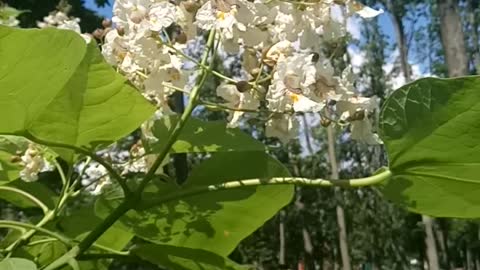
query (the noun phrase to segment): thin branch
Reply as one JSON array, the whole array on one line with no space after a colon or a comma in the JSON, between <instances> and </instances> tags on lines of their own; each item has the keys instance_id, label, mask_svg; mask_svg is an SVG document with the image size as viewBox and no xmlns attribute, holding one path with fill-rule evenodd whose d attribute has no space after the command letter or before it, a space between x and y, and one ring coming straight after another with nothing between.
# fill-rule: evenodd
<instances>
[{"instance_id":1,"label":"thin branch","mask_svg":"<svg viewBox=\"0 0 480 270\"><path fill-rule=\"evenodd\" d=\"M12 192L17 193L17 194L26 198L35 204L40 208L41 208L44 214L46 214L49 212L49 208L40 200L31 194L22 190L13 187L7 186L0 186L0 191L3 190Z\"/></svg>"},{"instance_id":2,"label":"thin branch","mask_svg":"<svg viewBox=\"0 0 480 270\"><path fill-rule=\"evenodd\" d=\"M71 246L73 242L72 240L66 237L46 229L31 224L14 221L10 221L0 220L0 227L6 228L19 229L28 229L40 232L44 234L59 240L59 241L68 246ZM8 251L8 248L5 250Z\"/></svg>"},{"instance_id":3,"label":"thin branch","mask_svg":"<svg viewBox=\"0 0 480 270\"><path fill-rule=\"evenodd\" d=\"M110 164L100 157L86 149L76 146L60 143L46 141L38 138L29 133L27 133L22 135L22 136L35 142L46 146L63 148L72 150L76 152L84 155L89 157L104 167L114 179L118 182L127 197L131 192L126 183L126 180L118 174L114 168Z\"/></svg>"},{"instance_id":4,"label":"thin branch","mask_svg":"<svg viewBox=\"0 0 480 270\"><path fill-rule=\"evenodd\" d=\"M144 201L141 205L140 209L145 209L171 201L193 196L205 193L212 192L234 189L249 187L254 187L266 185L293 185L315 187L331 187L335 186L346 187L363 187L378 184L390 178L392 174L386 167L383 172L369 177L354 179L331 180L323 179L314 179L291 177L281 177L265 179L249 179L238 181L233 181L215 185L203 186L195 186L181 190L176 193L169 194L163 197Z\"/></svg>"}]
</instances>

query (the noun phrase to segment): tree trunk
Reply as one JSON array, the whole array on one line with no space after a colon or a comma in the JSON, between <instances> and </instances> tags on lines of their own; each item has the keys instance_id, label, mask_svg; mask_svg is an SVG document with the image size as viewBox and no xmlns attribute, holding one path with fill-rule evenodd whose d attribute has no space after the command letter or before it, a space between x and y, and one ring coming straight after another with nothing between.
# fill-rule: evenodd
<instances>
[{"instance_id":1,"label":"tree trunk","mask_svg":"<svg viewBox=\"0 0 480 270\"><path fill-rule=\"evenodd\" d=\"M404 32L402 17L397 10L394 5L394 0L386 0L386 4L389 11L391 20L395 31L395 34L399 51L400 60L401 68L406 83L411 82L411 76L410 67L408 61L408 46Z\"/></svg>"},{"instance_id":2,"label":"tree trunk","mask_svg":"<svg viewBox=\"0 0 480 270\"><path fill-rule=\"evenodd\" d=\"M336 207L337 221L339 233L339 241L341 257L343 270L351 270L350 257L348 249L347 236L345 218L344 210L342 206L338 205ZM328 144L328 149L329 159L331 167L331 179L336 181L339 177L339 175L335 149L335 133L331 125L327 128ZM335 190L338 192L338 189Z\"/></svg>"},{"instance_id":3,"label":"tree trunk","mask_svg":"<svg viewBox=\"0 0 480 270\"><path fill-rule=\"evenodd\" d=\"M478 74L480 67L480 53L478 35L478 22L476 19L476 13L478 6L478 0L469 0L468 3L467 9L467 13L469 24L471 28L469 32L471 39L473 62L475 69L477 73Z\"/></svg>"},{"instance_id":4,"label":"tree trunk","mask_svg":"<svg viewBox=\"0 0 480 270\"><path fill-rule=\"evenodd\" d=\"M466 250L466 263L467 261L466 268L468 270L473 270L472 251L471 253L471 251L468 247L467 245Z\"/></svg>"},{"instance_id":5,"label":"tree trunk","mask_svg":"<svg viewBox=\"0 0 480 270\"><path fill-rule=\"evenodd\" d=\"M445 53L445 57L448 68L448 73L449 77L455 77L468 74L468 62L461 19L459 13L457 0L437 0L438 9L438 13L440 17L440 21L441 27L440 31L442 43Z\"/></svg>"},{"instance_id":6,"label":"tree trunk","mask_svg":"<svg viewBox=\"0 0 480 270\"><path fill-rule=\"evenodd\" d=\"M441 268L439 267L438 252L437 254L435 239L433 229L433 219L430 217L423 215L422 218L423 223L425 227L425 241L427 252L427 261L428 259L429 270L438 270Z\"/></svg>"},{"instance_id":7,"label":"tree trunk","mask_svg":"<svg viewBox=\"0 0 480 270\"><path fill-rule=\"evenodd\" d=\"M284 224L285 215L284 211L281 211L280 214L279 233L280 246L279 249L279 264L280 266L284 266L286 265L285 254L286 247L285 240L285 222Z\"/></svg>"}]
</instances>

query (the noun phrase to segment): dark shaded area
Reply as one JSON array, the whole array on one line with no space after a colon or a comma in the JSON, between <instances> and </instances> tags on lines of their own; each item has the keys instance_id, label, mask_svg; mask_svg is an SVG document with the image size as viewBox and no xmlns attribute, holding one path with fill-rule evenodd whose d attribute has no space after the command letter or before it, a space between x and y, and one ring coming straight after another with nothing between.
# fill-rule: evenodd
<instances>
[{"instance_id":1,"label":"dark shaded area","mask_svg":"<svg viewBox=\"0 0 480 270\"><path fill-rule=\"evenodd\" d=\"M43 21L44 17L49 15L49 13L55 10L61 1L59 0L1 0L0 3L4 3L19 10L29 11L20 15L18 19L20 20L20 26L24 28L30 28L37 27L37 21ZM80 25L83 32L90 33L101 26L103 18L95 13L95 11L85 8L83 0L67 0L63 2L67 2L70 8L69 16L80 18ZM109 4L107 0L96 0L96 3L100 6Z\"/></svg>"}]
</instances>

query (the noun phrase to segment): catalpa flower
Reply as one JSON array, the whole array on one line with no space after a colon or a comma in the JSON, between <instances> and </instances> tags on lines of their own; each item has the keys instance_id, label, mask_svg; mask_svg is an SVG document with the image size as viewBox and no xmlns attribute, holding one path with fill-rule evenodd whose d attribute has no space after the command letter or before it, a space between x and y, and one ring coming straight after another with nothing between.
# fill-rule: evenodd
<instances>
[{"instance_id":1,"label":"catalpa flower","mask_svg":"<svg viewBox=\"0 0 480 270\"><path fill-rule=\"evenodd\" d=\"M170 26L176 19L176 6L167 1L155 2L148 0L116 0L113 9L114 16L112 20L117 26L124 28L127 34L130 31L143 31L147 30L149 31L158 32Z\"/></svg>"},{"instance_id":2,"label":"catalpa flower","mask_svg":"<svg viewBox=\"0 0 480 270\"><path fill-rule=\"evenodd\" d=\"M221 97L227 101L226 106L234 109L239 110L245 109L254 110L258 109L260 103L250 92L250 90L243 91L242 89L238 89L237 85L227 84L221 84L216 90L217 95ZM237 127L239 123L240 117L245 113L241 111L234 111L229 113L229 127Z\"/></svg>"},{"instance_id":3,"label":"catalpa flower","mask_svg":"<svg viewBox=\"0 0 480 270\"><path fill-rule=\"evenodd\" d=\"M267 95L268 105L269 109L273 111L289 111L293 109L296 112L319 112L325 107L326 96L321 95L317 90L318 81L325 80L333 75L333 71L325 68L321 63L322 61L317 60L315 55L309 54L301 54L297 53L285 58L277 63L275 72Z\"/></svg>"},{"instance_id":4,"label":"catalpa flower","mask_svg":"<svg viewBox=\"0 0 480 270\"><path fill-rule=\"evenodd\" d=\"M254 4L245 0L238 0L233 3L227 3L227 0L207 1L198 11L196 15L196 20L195 24L200 28L205 30L216 29L219 33L224 47L227 52L235 53L239 51L239 43L241 43L245 40L248 46L253 46L262 42L266 37L263 32L255 28L255 23L261 23L263 19L256 14L261 12L257 10L257 5ZM257 32L257 36L253 35Z\"/></svg>"},{"instance_id":5,"label":"catalpa flower","mask_svg":"<svg viewBox=\"0 0 480 270\"><path fill-rule=\"evenodd\" d=\"M21 157L21 165L23 165L23 169L20 172L20 178L27 182L32 182L38 180L38 174L41 172L49 171L53 170L53 166L47 160L41 152L41 150L35 144L30 144L25 152Z\"/></svg>"},{"instance_id":6,"label":"catalpa flower","mask_svg":"<svg viewBox=\"0 0 480 270\"><path fill-rule=\"evenodd\" d=\"M266 124L266 128L265 133L267 137L274 137L278 138L281 142L286 143L290 140L296 137L299 131L299 125L298 121L294 115L284 114L275 114Z\"/></svg>"},{"instance_id":7,"label":"catalpa flower","mask_svg":"<svg viewBox=\"0 0 480 270\"><path fill-rule=\"evenodd\" d=\"M72 18L68 16L63 12L57 11L45 17L43 22L37 22L37 26L40 28L55 27L59 29L71 30L81 35L88 44L91 40L91 36L81 33L81 29L79 24L80 20L79 18Z\"/></svg>"}]
</instances>

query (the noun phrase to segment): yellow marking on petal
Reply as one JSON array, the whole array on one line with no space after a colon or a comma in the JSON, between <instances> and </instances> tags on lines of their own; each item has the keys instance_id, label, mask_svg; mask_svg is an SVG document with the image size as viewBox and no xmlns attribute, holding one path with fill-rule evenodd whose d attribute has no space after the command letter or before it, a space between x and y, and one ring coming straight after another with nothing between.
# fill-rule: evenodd
<instances>
[{"instance_id":1,"label":"yellow marking on petal","mask_svg":"<svg viewBox=\"0 0 480 270\"><path fill-rule=\"evenodd\" d=\"M297 103L300 99L300 96L296 94L292 93L289 93L289 95L293 103Z\"/></svg>"},{"instance_id":2,"label":"yellow marking on petal","mask_svg":"<svg viewBox=\"0 0 480 270\"><path fill-rule=\"evenodd\" d=\"M217 19L221 21L223 21L225 18L225 13L221 11L217 11Z\"/></svg>"}]
</instances>

